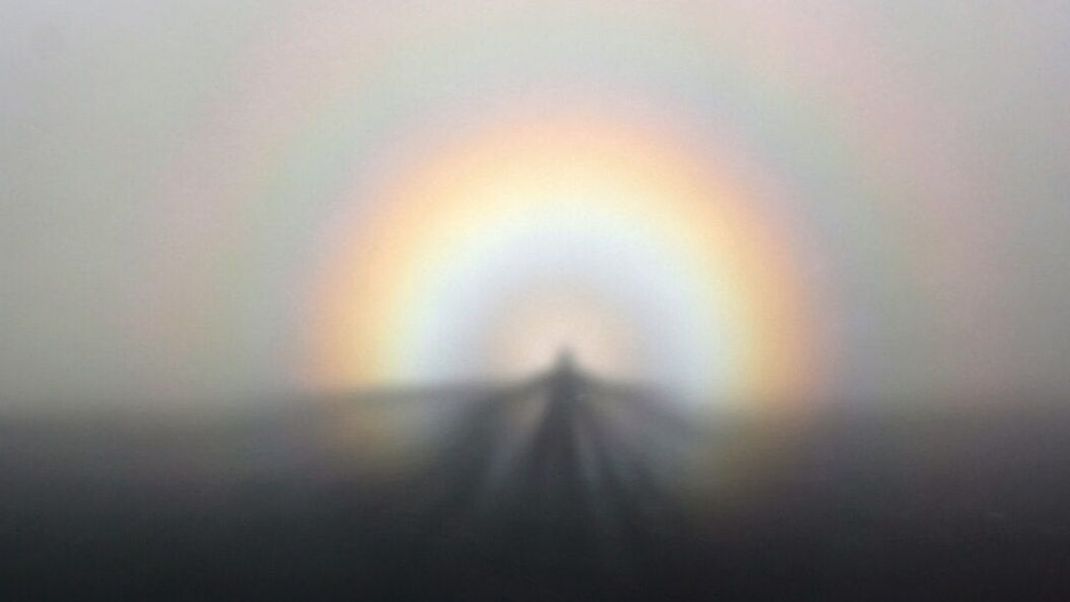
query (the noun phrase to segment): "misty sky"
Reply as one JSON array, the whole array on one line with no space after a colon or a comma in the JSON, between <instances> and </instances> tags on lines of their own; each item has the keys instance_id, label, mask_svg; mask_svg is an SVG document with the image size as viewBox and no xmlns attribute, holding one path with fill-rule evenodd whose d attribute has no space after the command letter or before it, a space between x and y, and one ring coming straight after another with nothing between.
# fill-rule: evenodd
<instances>
[{"instance_id":1,"label":"misty sky","mask_svg":"<svg viewBox=\"0 0 1070 602\"><path fill-rule=\"evenodd\" d=\"M310 302L304 291L325 262L324 240L351 206L376 207L375 179L402 172L521 97L541 115L577 98L608 114L626 116L661 111L701 146L714 139L732 164L781 190L769 209L813 259L799 260L799 281L811 283L827 360L825 392L831 396L959 395L1020 390L1070 392L1070 197L1070 4L1052 1L603 2L320 2L163 0L153 1L7 2L0 33L0 404L136 400L146 404L308 387ZM489 280L464 292L494 290Z\"/></svg>"}]
</instances>

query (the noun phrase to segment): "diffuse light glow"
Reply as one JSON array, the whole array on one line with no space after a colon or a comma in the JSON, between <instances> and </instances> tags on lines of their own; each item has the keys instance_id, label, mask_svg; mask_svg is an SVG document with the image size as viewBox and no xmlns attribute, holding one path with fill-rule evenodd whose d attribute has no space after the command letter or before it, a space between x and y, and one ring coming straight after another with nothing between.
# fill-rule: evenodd
<instances>
[{"instance_id":1,"label":"diffuse light glow","mask_svg":"<svg viewBox=\"0 0 1070 602\"><path fill-rule=\"evenodd\" d=\"M689 153L688 144L662 131L612 124L590 115L499 124L482 131L392 184L374 204L340 221L339 249L331 258L314 302L316 353L312 381L338 387L360 383L450 379L462 375L516 376L542 369L552 358L554 343L570 345L594 369L622 378L652 379L702 395L738 399L781 399L819 387L824 369L812 299L808 299L788 234L769 213L769 204L705 158Z\"/></svg>"},{"instance_id":2,"label":"diffuse light glow","mask_svg":"<svg viewBox=\"0 0 1070 602\"><path fill-rule=\"evenodd\" d=\"M217 372L224 383L270 366L277 381L310 390L516 376L546 366L558 345L573 345L584 364L606 375L656 381L714 398L779 400L910 392L974 378L989 357L933 375L940 348L967 340L952 309L985 297L981 266L994 239L968 229L952 238L961 252L946 264L927 260L970 195L939 136L948 111L911 84L911 73L879 71L890 50L865 8L837 7L837 35L830 37L824 19L751 3L674 6L593 2L527 4L471 2L443 7L376 9L332 2L288 14L274 34L245 48L236 62L236 82L207 121L212 130L169 179L176 218L161 247L162 309L152 312L150 339L172 339L193 381ZM910 93L873 96L895 84Z\"/></svg>"}]
</instances>

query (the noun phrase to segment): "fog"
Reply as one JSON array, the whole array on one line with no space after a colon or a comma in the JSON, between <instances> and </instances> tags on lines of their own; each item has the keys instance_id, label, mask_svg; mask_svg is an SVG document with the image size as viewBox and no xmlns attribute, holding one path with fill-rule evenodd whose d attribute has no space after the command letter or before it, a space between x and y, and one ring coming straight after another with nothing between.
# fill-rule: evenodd
<instances>
[{"instance_id":1,"label":"fog","mask_svg":"<svg viewBox=\"0 0 1070 602\"><path fill-rule=\"evenodd\" d=\"M484 334L457 330L418 331L389 357L423 358L418 366L319 370L339 358L317 352L324 332L315 281L333 259L338 230L348 230L357 249L394 183L464 146L463 140L523 104L520 120L538 131L541 116L583 109L608 121L684 131L695 156L724 166L755 191L771 181L760 212L780 225L761 232L789 234L782 250L756 254L750 265L786 256L810 319L798 345L820 355L821 382L809 389L789 378L786 392L839 398L938 399L1016 391L1068 393L1070 258L1070 119L1064 105L1070 93L1070 11L1062 2L772 2L648 3L400 2L88 2L7 2L0 32L0 403L10 406L125 404L258 403L259 395L408 380L449 381L451 370L424 369L439 356L463 379L483 373ZM723 341L700 337L678 348L648 333L638 280L619 302L639 318L637 345L669 350L678 365L693 348L713 357L730 357L753 338L749 322ZM491 269L464 290L471 299L493 298L498 277ZM351 301L353 314L391 312L386 298ZM761 307L768 297L749 293L725 300L725 306ZM802 366L798 354L776 362ZM757 357L755 372L775 362ZM724 379L737 378L727 360Z\"/></svg>"}]
</instances>

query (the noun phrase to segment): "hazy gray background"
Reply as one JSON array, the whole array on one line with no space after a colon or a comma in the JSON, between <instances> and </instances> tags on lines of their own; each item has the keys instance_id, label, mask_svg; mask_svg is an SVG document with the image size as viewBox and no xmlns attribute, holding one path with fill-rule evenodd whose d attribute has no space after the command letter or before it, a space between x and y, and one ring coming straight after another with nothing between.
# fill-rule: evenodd
<instances>
[{"instance_id":1,"label":"hazy gray background","mask_svg":"<svg viewBox=\"0 0 1070 602\"><path fill-rule=\"evenodd\" d=\"M781 148L798 160L768 163L799 186L798 205L813 214L819 248L829 250L830 281L838 282L839 394L967 394L1023 388L1070 393L1070 197L1070 5L1065 2L887 1L724 3L458 3L452 9L414 3L89 1L5 2L0 33L0 404L134 400L145 404L297 388L302 343L298 276L316 261L308 243L333 202L320 171L285 161L292 136L256 135L261 130L311 118L292 97L305 90L368 86L369 75L399 79L385 88L407 112L433 122L440 99L463 107L465 88L490 93L526 85L526 65L541 83L566 72L570 81L595 81L601 89L656 100L664 93L716 113L763 141L761 149ZM630 68L633 54L657 53L664 38L640 35L646 20L663 32L706 20L711 42L739 72L703 68L707 56L667 46L661 62ZM460 51L452 88L433 80L418 49L431 43L464 49L485 26L498 67L468 68ZM810 181L823 146L805 146L806 133L829 130L858 135L854 160L829 157L819 183ZM232 184L278 168L292 170L285 192L272 192L272 206L302 208L258 213L258 187ZM342 147L333 158L351 170L372 169L375 147ZM708 104L687 82L702 80L738 103ZM576 62L550 57L561 24L571 28L567 49ZM605 42L618 12L627 14L632 34ZM872 196L838 194L842 190L877 190ZM367 105L352 103L355 120Z\"/></svg>"}]
</instances>

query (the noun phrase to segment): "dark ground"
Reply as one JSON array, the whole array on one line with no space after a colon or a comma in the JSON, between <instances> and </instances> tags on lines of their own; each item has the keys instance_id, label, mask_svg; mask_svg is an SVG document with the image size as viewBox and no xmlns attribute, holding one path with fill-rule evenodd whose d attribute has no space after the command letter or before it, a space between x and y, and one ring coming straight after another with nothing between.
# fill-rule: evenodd
<instances>
[{"instance_id":1,"label":"dark ground","mask_svg":"<svg viewBox=\"0 0 1070 602\"><path fill-rule=\"evenodd\" d=\"M1036 402L962 403L968 410L833 412L788 426L726 421L715 429L662 410L650 394L602 383L564 367L546 376L520 385L336 399L256 416L170 420L123 416L10 418L0 425L0 591L4 599L123 600L607 600L718 599L1067 600L1070 590L1070 411ZM400 453L371 460L359 443L379 429L394 437L413 415L430 415L437 426ZM350 445L332 433L347 430L347 411L366 425Z\"/></svg>"}]
</instances>

